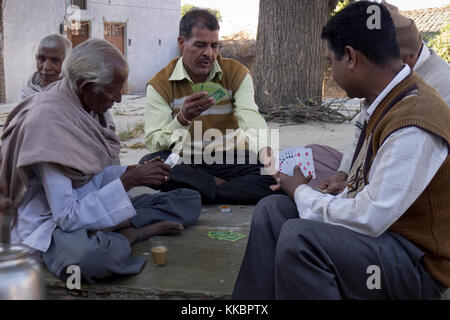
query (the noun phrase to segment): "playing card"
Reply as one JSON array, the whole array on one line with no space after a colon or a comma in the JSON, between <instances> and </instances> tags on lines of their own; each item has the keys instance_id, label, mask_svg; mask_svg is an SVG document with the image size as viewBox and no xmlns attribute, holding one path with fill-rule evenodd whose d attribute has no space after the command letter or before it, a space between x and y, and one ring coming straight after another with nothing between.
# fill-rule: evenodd
<instances>
[{"instance_id":1,"label":"playing card","mask_svg":"<svg viewBox=\"0 0 450 320\"><path fill-rule=\"evenodd\" d=\"M217 103L225 98L227 95L226 91L222 88L219 88L211 94L209 96L213 97Z\"/></svg>"},{"instance_id":2,"label":"playing card","mask_svg":"<svg viewBox=\"0 0 450 320\"><path fill-rule=\"evenodd\" d=\"M298 165L299 165L304 175L306 176L310 175L315 179L314 161L313 160L312 150L309 148L301 148L304 150L299 150L299 155L300 153L299 160Z\"/></svg>"},{"instance_id":3,"label":"playing card","mask_svg":"<svg viewBox=\"0 0 450 320\"><path fill-rule=\"evenodd\" d=\"M276 162L275 166L277 170L288 175L292 176L296 166L299 166L305 176L311 175L315 180L315 173L311 147L310 148L294 147L296 148L286 148L282 150L276 158Z\"/></svg>"},{"instance_id":4,"label":"playing card","mask_svg":"<svg viewBox=\"0 0 450 320\"><path fill-rule=\"evenodd\" d=\"M230 241L234 242L245 237L245 235L231 231L210 231L207 236L213 239L223 240Z\"/></svg>"},{"instance_id":5,"label":"playing card","mask_svg":"<svg viewBox=\"0 0 450 320\"><path fill-rule=\"evenodd\" d=\"M196 83L198 84L194 84L192 85L193 93L198 93L204 91L202 90L204 83Z\"/></svg>"},{"instance_id":6,"label":"playing card","mask_svg":"<svg viewBox=\"0 0 450 320\"><path fill-rule=\"evenodd\" d=\"M209 82L193 84L192 87L194 93L203 92L205 91L208 92L208 97L212 97L216 100L216 104L225 99L228 97L228 93L226 89L224 88L219 84L214 82L208 81Z\"/></svg>"},{"instance_id":7,"label":"playing card","mask_svg":"<svg viewBox=\"0 0 450 320\"><path fill-rule=\"evenodd\" d=\"M180 156L176 153L171 153L167 159L165 160L165 164L169 165L172 168L177 164L180 158Z\"/></svg>"}]
</instances>

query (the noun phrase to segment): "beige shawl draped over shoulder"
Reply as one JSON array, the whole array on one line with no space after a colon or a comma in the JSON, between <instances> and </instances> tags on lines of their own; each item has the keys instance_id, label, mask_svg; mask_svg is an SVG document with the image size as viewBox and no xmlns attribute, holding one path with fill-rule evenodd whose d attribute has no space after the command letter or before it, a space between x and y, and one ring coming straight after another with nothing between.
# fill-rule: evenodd
<instances>
[{"instance_id":1,"label":"beige shawl draped over shoulder","mask_svg":"<svg viewBox=\"0 0 450 320\"><path fill-rule=\"evenodd\" d=\"M106 166L114 164L114 159L118 158L120 147L119 137L108 126L104 127L84 109L78 97L68 84L66 79L55 82L45 88L43 92L23 100L9 115L5 124L0 149L0 178L8 187L8 197L12 199L14 207L18 208L23 200L26 193L29 181L29 170L30 166L41 163L52 163L66 176L71 179L75 189L88 182L93 175L103 170Z\"/></svg>"}]
</instances>

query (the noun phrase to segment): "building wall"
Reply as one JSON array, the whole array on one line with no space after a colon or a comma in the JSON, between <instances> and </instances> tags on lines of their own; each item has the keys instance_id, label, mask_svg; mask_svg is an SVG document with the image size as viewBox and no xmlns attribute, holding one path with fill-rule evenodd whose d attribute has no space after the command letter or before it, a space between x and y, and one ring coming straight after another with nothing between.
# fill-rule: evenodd
<instances>
[{"instance_id":1,"label":"building wall","mask_svg":"<svg viewBox=\"0 0 450 320\"><path fill-rule=\"evenodd\" d=\"M181 14L180 0L87 0L87 10L81 10L81 19L90 21L90 38L104 38L104 21L126 23L125 36L125 55L129 64L128 94L145 93L146 82L172 59L178 55L177 43L178 27ZM70 5L70 0L4 0L6 3L4 19L5 33L5 73L7 102L15 101L21 87L35 70L35 56L40 40L47 35L53 33L58 33L66 11L66 6Z\"/></svg>"}]
</instances>

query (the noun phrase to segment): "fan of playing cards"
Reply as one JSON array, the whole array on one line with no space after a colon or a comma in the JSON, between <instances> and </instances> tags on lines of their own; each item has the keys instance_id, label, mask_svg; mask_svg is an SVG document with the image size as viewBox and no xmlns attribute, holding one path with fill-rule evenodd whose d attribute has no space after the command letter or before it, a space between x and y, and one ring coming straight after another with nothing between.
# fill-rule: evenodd
<instances>
[{"instance_id":1,"label":"fan of playing cards","mask_svg":"<svg viewBox=\"0 0 450 320\"><path fill-rule=\"evenodd\" d=\"M315 172L312 154L312 150L309 148L296 147L292 148L286 148L281 151L278 155L276 162L276 170L286 174L292 176L294 171L295 166L299 166L301 170L305 177L311 175L314 180L315 178Z\"/></svg>"},{"instance_id":2,"label":"fan of playing cards","mask_svg":"<svg viewBox=\"0 0 450 320\"><path fill-rule=\"evenodd\" d=\"M216 100L216 104L225 99L228 97L228 93L226 89L224 88L219 84L214 82L209 81L204 83L199 83L192 85L193 91L194 93L203 92L205 91L209 93L207 97L212 97Z\"/></svg>"}]
</instances>

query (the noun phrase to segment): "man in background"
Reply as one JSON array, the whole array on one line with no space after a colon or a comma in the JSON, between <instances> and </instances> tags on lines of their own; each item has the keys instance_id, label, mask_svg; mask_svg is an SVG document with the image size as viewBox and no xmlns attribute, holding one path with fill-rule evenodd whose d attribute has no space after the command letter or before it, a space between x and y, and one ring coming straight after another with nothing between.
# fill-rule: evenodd
<instances>
[{"instance_id":1,"label":"man in background","mask_svg":"<svg viewBox=\"0 0 450 320\"><path fill-rule=\"evenodd\" d=\"M429 85L435 89L448 105L450 105L450 68L449 64L437 55L435 51L427 47L423 41L422 36L413 20L400 14L397 7L383 1L393 20L395 27L402 61L426 81ZM347 185L347 179L356 146L363 126L362 115L360 114L355 125L355 134L353 140L344 153L339 167L337 173L324 180L318 187L329 193L337 194L343 190Z\"/></svg>"},{"instance_id":2,"label":"man in background","mask_svg":"<svg viewBox=\"0 0 450 320\"><path fill-rule=\"evenodd\" d=\"M62 36L57 34L52 34L43 38L40 43L36 55L36 65L37 71L34 72L22 88L19 94L19 100L23 100L29 96L40 92L49 84L61 78L61 70L64 59L68 56L72 48L72 45L69 40Z\"/></svg>"},{"instance_id":3,"label":"man in background","mask_svg":"<svg viewBox=\"0 0 450 320\"><path fill-rule=\"evenodd\" d=\"M56 34L52 34L43 38L40 43L36 55L36 65L37 71L32 74L21 90L19 96L19 100L22 100L30 96L41 92L50 84L62 78L62 66L66 57L68 57L72 49L72 45L70 41L61 35ZM107 127L108 127L115 132L116 127L110 111L108 109L103 115L102 119ZM120 158L116 157L114 161L115 165L120 165ZM91 115L95 117L98 122L100 120L98 115L91 111Z\"/></svg>"},{"instance_id":4,"label":"man in background","mask_svg":"<svg viewBox=\"0 0 450 320\"><path fill-rule=\"evenodd\" d=\"M219 44L219 25L216 17L206 10L196 9L189 12L181 19L178 43L181 56L173 60L147 83L147 103L145 115L145 143L151 153L142 159L141 162L157 156L167 158L171 152L178 153L183 152L183 159L191 157L185 155L192 149L193 161L175 166L171 172L171 178L160 190L169 190L185 187L191 188L200 192L204 201L215 203L253 204L265 196L272 194L270 187L276 181L269 175L261 175L262 163L267 163L262 158L270 148L267 140L259 135L260 129L267 132L268 127L254 100L253 82L248 70L236 60L223 58L218 52ZM194 93L192 85L207 82L212 82L223 87L228 94L224 100L217 101L205 91ZM208 163L203 160L208 148L214 150L214 163ZM209 129L217 133L214 137L206 138L206 133ZM185 132L181 142L175 132ZM249 138L249 129L254 129L254 135ZM223 154L221 163L217 159L219 154ZM195 155L201 155L201 160L197 161ZM211 148L212 144L218 147ZM201 129L196 132L196 127Z\"/></svg>"}]
</instances>

